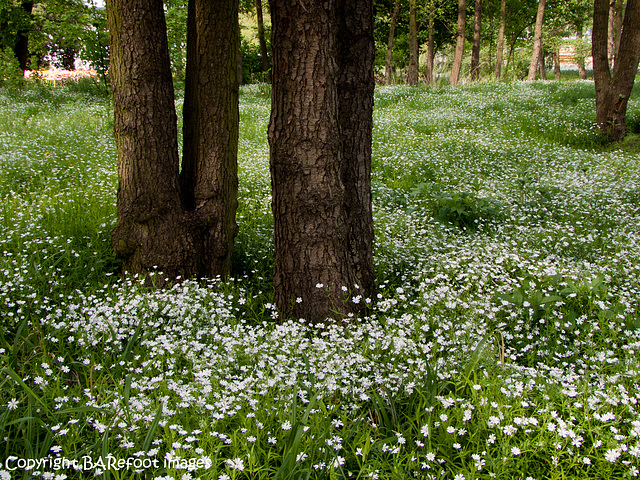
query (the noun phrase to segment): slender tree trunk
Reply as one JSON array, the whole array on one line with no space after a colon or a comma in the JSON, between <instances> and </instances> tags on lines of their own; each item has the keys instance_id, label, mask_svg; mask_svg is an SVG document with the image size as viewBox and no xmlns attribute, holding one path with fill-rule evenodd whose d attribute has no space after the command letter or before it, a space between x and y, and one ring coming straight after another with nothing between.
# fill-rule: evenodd
<instances>
[{"instance_id":1,"label":"slender tree trunk","mask_svg":"<svg viewBox=\"0 0 640 480\"><path fill-rule=\"evenodd\" d=\"M626 6L625 4L625 0L617 0L613 14L613 27L614 31L613 46L613 58L614 62L618 54L620 46L623 21ZM640 24L636 27L640 28Z\"/></svg>"},{"instance_id":2,"label":"slender tree trunk","mask_svg":"<svg viewBox=\"0 0 640 480\"><path fill-rule=\"evenodd\" d=\"M608 60L610 68L613 68L614 63L615 51L615 19L616 5L618 2L618 0L609 0L608 26Z\"/></svg>"},{"instance_id":3,"label":"slender tree trunk","mask_svg":"<svg viewBox=\"0 0 640 480\"><path fill-rule=\"evenodd\" d=\"M500 9L500 25L498 33L497 45L496 62L495 68L494 75L497 80L501 78L503 59L504 43L504 38L506 23L506 0L501 0Z\"/></svg>"},{"instance_id":4,"label":"slender tree trunk","mask_svg":"<svg viewBox=\"0 0 640 480\"><path fill-rule=\"evenodd\" d=\"M400 0L395 0L394 8L390 22L390 27L387 50L385 68L385 85L390 85L391 81L391 74L392 50L394 39L395 27L397 19L399 12L400 4Z\"/></svg>"},{"instance_id":5,"label":"slender tree trunk","mask_svg":"<svg viewBox=\"0 0 640 480\"><path fill-rule=\"evenodd\" d=\"M552 56L554 64L554 79L558 81L561 80L561 73L560 60L559 51L557 50L552 53Z\"/></svg>"},{"instance_id":6,"label":"slender tree trunk","mask_svg":"<svg viewBox=\"0 0 640 480\"><path fill-rule=\"evenodd\" d=\"M577 58L577 62L579 75L579 79L586 80L587 77L585 67L585 61L584 56L582 52L578 52ZM583 38L583 28L582 24L578 24L576 28L576 37L578 41L578 45L580 45Z\"/></svg>"},{"instance_id":7,"label":"slender tree trunk","mask_svg":"<svg viewBox=\"0 0 640 480\"><path fill-rule=\"evenodd\" d=\"M263 15L262 4L262 0L255 0L257 18L258 36L260 47L261 63L263 72L268 72L270 68L267 48L265 35Z\"/></svg>"},{"instance_id":8,"label":"slender tree trunk","mask_svg":"<svg viewBox=\"0 0 640 480\"><path fill-rule=\"evenodd\" d=\"M425 74L427 81L428 85L434 86L435 84L434 60L435 52L435 33L434 28L435 16L435 12L433 6L430 6L428 21L428 32L427 55L426 65L425 70Z\"/></svg>"},{"instance_id":9,"label":"slender tree trunk","mask_svg":"<svg viewBox=\"0 0 640 480\"><path fill-rule=\"evenodd\" d=\"M176 117L173 88L162 0L109 0L107 4L107 18L110 37L111 70L111 84L113 91L115 134L118 156L117 222L112 235L115 252L121 257L124 270L133 273L147 273L157 267L169 277L192 273L194 256L193 239L184 219L179 181L179 166Z\"/></svg>"},{"instance_id":10,"label":"slender tree trunk","mask_svg":"<svg viewBox=\"0 0 640 480\"><path fill-rule=\"evenodd\" d=\"M626 113L628 100L633 86L640 59L640 4L640 0L628 0L622 27L620 46L613 70L610 69L608 58L608 35L609 5L608 0L595 0L594 5L592 48L594 67L594 75L596 94L596 122L608 138L614 141L620 140L626 134Z\"/></svg>"},{"instance_id":11,"label":"slender tree trunk","mask_svg":"<svg viewBox=\"0 0 640 480\"><path fill-rule=\"evenodd\" d=\"M471 80L475 81L479 80L480 76L479 70L480 62L481 32L482 2L482 0L476 0L474 10L474 24L473 39L470 72Z\"/></svg>"},{"instance_id":12,"label":"slender tree trunk","mask_svg":"<svg viewBox=\"0 0 640 480\"><path fill-rule=\"evenodd\" d=\"M527 80L530 81L534 81L536 77L536 70L540 61L540 57L542 56L542 33L545 4L545 0L539 0L535 27L533 52L529 68Z\"/></svg>"},{"instance_id":13,"label":"slender tree trunk","mask_svg":"<svg viewBox=\"0 0 640 480\"><path fill-rule=\"evenodd\" d=\"M371 211L370 174L373 91L373 11L371 0L327 0L323 3L294 0L271 0L273 68L272 111L269 134L273 196L275 263L274 268L275 301L282 316L322 322L329 318L342 318L364 306L364 297L373 293L373 272L372 249L373 227Z\"/></svg>"},{"instance_id":14,"label":"slender tree trunk","mask_svg":"<svg viewBox=\"0 0 640 480\"><path fill-rule=\"evenodd\" d=\"M450 84L455 86L459 82L459 78L462 65L462 61L464 52L465 30L466 24L466 0L459 0L458 9L457 36L456 47L452 69L450 76Z\"/></svg>"},{"instance_id":15,"label":"slender tree trunk","mask_svg":"<svg viewBox=\"0 0 640 480\"><path fill-rule=\"evenodd\" d=\"M239 111L238 101L239 74L238 69L239 45L238 0L222 0L215 2L204 0L189 0L189 20L188 51L185 88L183 143L183 157L181 177L182 191L185 207L192 217L197 220L203 243L199 262L198 275L211 278L231 271L234 240L238 229L235 220L237 205L237 158Z\"/></svg>"},{"instance_id":16,"label":"slender tree trunk","mask_svg":"<svg viewBox=\"0 0 640 480\"><path fill-rule=\"evenodd\" d=\"M542 80L546 80L547 79L546 75L546 71L545 58L544 51L542 51L540 56L539 59L539 73Z\"/></svg>"},{"instance_id":17,"label":"slender tree trunk","mask_svg":"<svg viewBox=\"0 0 640 480\"><path fill-rule=\"evenodd\" d=\"M410 0L410 20L409 24L410 28L409 43L409 63L407 75L407 81L410 86L416 86L418 83L418 60L419 62L418 53L417 25L416 16L415 0Z\"/></svg>"}]
</instances>

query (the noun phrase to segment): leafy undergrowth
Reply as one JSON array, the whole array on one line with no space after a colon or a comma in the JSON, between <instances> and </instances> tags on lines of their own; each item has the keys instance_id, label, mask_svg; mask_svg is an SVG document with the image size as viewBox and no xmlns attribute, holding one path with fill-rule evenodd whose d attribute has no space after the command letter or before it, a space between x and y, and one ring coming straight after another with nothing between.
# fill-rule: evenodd
<instances>
[{"instance_id":1,"label":"leafy undergrowth","mask_svg":"<svg viewBox=\"0 0 640 480\"><path fill-rule=\"evenodd\" d=\"M491 85L440 89L380 88L376 93L373 178L378 292L366 317L325 328L276 317L270 279L273 258L266 126L269 116L268 86L244 87L241 97L240 198L234 279L197 283L190 280L163 291L150 290L134 278L119 278L108 235L115 219L116 161L108 99L60 89L43 92L0 93L0 249L4 252L0 261L0 423L2 434L0 478L23 478L324 479L612 479L637 477L640 452L640 318L638 314L640 267L640 159L636 150L604 148L593 125L593 86L592 82ZM638 111L638 98L631 98L629 112Z\"/></svg>"}]
</instances>

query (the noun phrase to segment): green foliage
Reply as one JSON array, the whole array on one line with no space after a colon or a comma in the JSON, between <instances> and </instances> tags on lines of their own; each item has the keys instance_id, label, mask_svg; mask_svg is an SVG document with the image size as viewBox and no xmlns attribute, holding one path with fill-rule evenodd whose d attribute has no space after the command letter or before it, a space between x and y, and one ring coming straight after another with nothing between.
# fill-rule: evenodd
<instances>
[{"instance_id":1,"label":"green foliage","mask_svg":"<svg viewBox=\"0 0 640 480\"><path fill-rule=\"evenodd\" d=\"M457 192L453 193L443 193L436 196L437 208L435 219L444 223L449 223L463 229L473 229L477 228L479 223L497 217L503 207L501 203L494 199L490 198L479 198L467 192Z\"/></svg>"},{"instance_id":2,"label":"green foliage","mask_svg":"<svg viewBox=\"0 0 640 480\"><path fill-rule=\"evenodd\" d=\"M24 78L23 73L19 65L18 61L13 52L10 48L6 48L0 52L0 86L12 89L20 88L24 83Z\"/></svg>"}]
</instances>

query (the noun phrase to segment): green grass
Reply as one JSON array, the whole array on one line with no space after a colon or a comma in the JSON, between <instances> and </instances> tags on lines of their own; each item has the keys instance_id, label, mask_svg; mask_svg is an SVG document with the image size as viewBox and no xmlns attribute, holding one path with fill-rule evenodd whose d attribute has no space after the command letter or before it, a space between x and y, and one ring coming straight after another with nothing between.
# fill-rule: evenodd
<instances>
[{"instance_id":1,"label":"green grass","mask_svg":"<svg viewBox=\"0 0 640 480\"><path fill-rule=\"evenodd\" d=\"M158 292L133 279L120 278L109 240L115 220L116 160L110 99L93 88L0 90L0 418L0 478L66 478L283 479L635 479L640 457L640 316L640 167L636 127L640 98L637 88L629 104L629 137L622 145L604 145L594 123L594 94L592 82L482 84L457 88L380 87L376 92L373 171L377 296L366 318L326 328L276 317L271 282L273 260L271 202L266 131L269 114L269 86L244 86L241 93L239 227L232 278L224 282L187 282ZM22 466L39 459L38 475Z\"/></svg>"}]
</instances>

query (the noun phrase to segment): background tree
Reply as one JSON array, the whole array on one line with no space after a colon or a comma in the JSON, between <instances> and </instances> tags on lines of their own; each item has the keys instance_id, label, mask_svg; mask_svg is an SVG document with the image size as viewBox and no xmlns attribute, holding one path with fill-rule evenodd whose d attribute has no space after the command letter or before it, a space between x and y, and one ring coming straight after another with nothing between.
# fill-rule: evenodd
<instances>
[{"instance_id":1,"label":"background tree","mask_svg":"<svg viewBox=\"0 0 640 480\"><path fill-rule=\"evenodd\" d=\"M268 72L270 69L268 54L268 50L266 40L264 20L263 15L262 0L255 0L256 15L258 32L258 37L260 48L260 52L262 67L263 72Z\"/></svg>"},{"instance_id":2,"label":"background tree","mask_svg":"<svg viewBox=\"0 0 640 480\"><path fill-rule=\"evenodd\" d=\"M374 84L373 71L375 52L373 37L373 7L370 0L333 0L306 2L295 0L271 0L273 65L272 110L269 134L273 199L275 260L274 273L275 300L282 316L318 321L345 316L363 307L365 298L373 296L374 278L372 255L373 227L370 184L372 117Z\"/></svg>"},{"instance_id":3,"label":"background tree","mask_svg":"<svg viewBox=\"0 0 640 480\"><path fill-rule=\"evenodd\" d=\"M425 69L425 75L427 83L432 86L435 85L434 67L435 47L435 18L437 10L434 0L426 0L426 9L428 17L428 26L427 30L428 34L427 43L427 55Z\"/></svg>"},{"instance_id":4,"label":"background tree","mask_svg":"<svg viewBox=\"0 0 640 480\"><path fill-rule=\"evenodd\" d=\"M466 0L459 0L458 7L458 18L457 27L456 46L453 64L450 76L450 85L456 85L458 84L464 52L466 21Z\"/></svg>"},{"instance_id":5,"label":"background tree","mask_svg":"<svg viewBox=\"0 0 640 480\"><path fill-rule=\"evenodd\" d=\"M184 81L186 73L187 29L187 19L188 13L187 0L165 0L165 18L167 26L167 32L169 49L172 71L175 79L180 82Z\"/></svg>"},{"instance_id":6,"label":"background tree","mask_svg":"<svg viewBox=\"0 0 640 480\"><path fill-rule=\"evenodd\" d=\"M503 59L504 47L504 38L506 26L506 0L500 0L500 18L498 34L497 39L496 56L496 60L494 72L494 76L496 79L500 79L502 74Z\"/></svg>"},{"instance_id":7,"label":"background tree","mask_svg":"<svg viewBox=\"0 0 640 480\"><path fill-rule=\"evenodd\" d=\"M162 0L107 0L107 17L110 35L111 65L116 143L118 152L118 169L117 222L112 234L114 249L122 259L124 271L145 274L157 269L163 272L159 282L179 276L227 275L236 223L229 220L236 208L236 182L233 167L222 176L218 172L230 163L237 151L238 105L236 60L239 44L237 0L224 0L213 4L200 0L191 0L189 7L189 30L187 71L185 137L185 168L180 176L176 116L165 19ZM217 201L225 202L223 206L215 205ZM228 163L221 167L217 161Z\"/></svg>"},{"instance_id":8,"label":"background tree","mask_svg":"<svg viewBox=\"0 0 640 480\"><path fill-rule=\"evenodd\" d=\"M88 13L88 23L84 25L82 36L82 43L83 47L79 53L80 58L90 64L100 76L106 85L108 82L107 74L110 60L109 47L109 37L106 18L106 12L104 8L99 8L95 6L89 6Z\"/></svg>"},{"instance_id":9,"label":"background tree","mask_svg":"<svg viewBox=\"0 0 640 480\"><path fill-rule=\"evenodd\" d=\"M480 76L479 68L480 64L481 34L482 18L482 0L475 0L474 13L474 20L472 50L470 71L471 81L477 81Z\"/></svg>"},{"instance_id":10,"label":"background tree","mask_svg":"<svg viewBox=\"0 0 640 480\"><path fill-rule=\"evenodd\" d=\"M390 85L391 81L392 58L394 38L395 34L395 28L400 8L400 0L395 0L395 1L389 24L389 33L388 38L386 55L385 72L385 77L384 81L385 85Z\"/></svg>"},{"instance_id":11,"label":"background tree","mask_svg":"<svg viewBox=\"0 0 640 480\"><path fill-rule=\"evenodd\" d=\"M32 14L34 5L33 1L4 0L0 4L0 37L2 49L9 48L13 51L18 61L20 68L24 71L28 69L29 65L30 55L28 46L29 40L29 36L33 29L34 19Z\"/></svg>"},{"instance_id":12,"label":"background tree","mask_svg":"<svg viewBox=\"0 0 640 480\"><path fill-rule=\"evenodd\" d=\"M632 90L640 59L640 0L628 0L624 16L617 58L612 71L609 65L608 46L609 4L608 0L594 0L592 48L594 75L596 94L596 122L608 138L615 141L619 140L626 134L626 115L628 99Z\"/></svg>"},{"instance_id":13,"label":"background tree","mask_svg":"<svg viewBox=\"0 0 640 480\"><path fill-rule=\"evenodd\" d=\"M419 46L418 39L416 11L416 0L410 0L410 10L409 33L409 63L407 75L407 83L411 86L416 86L418 82Z\"/></svg>"},{"instance_id":14,"label":"background tree","mask_svg":"<svg viewBox=\"0 0 640 480\"><path fill-rule=\"evenodd\" d=\"M535 26L533 49L527 80L530 81L534 81L536 77L536 71L540 63L540 59L543 57L542 52L542 36L544 16L545 6L545 0L539 0Z\"/></svg>"}]
</instances>

